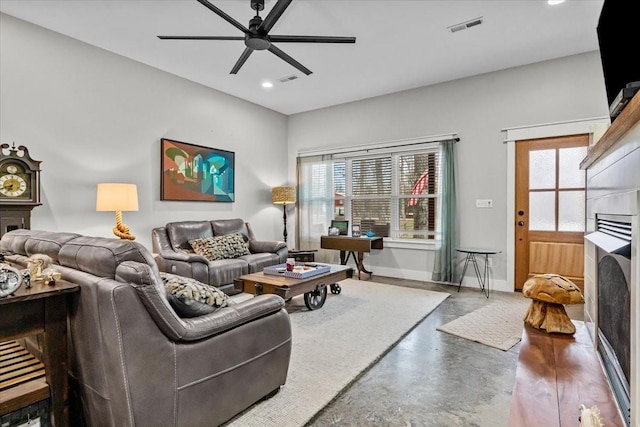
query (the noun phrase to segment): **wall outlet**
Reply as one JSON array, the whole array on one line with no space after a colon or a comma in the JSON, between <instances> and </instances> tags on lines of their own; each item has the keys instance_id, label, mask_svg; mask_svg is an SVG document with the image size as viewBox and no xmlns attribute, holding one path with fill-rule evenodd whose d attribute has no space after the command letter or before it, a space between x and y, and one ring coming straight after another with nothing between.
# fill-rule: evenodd
<instances>
[{"instance_id":1,"label":"wall outlet","mask_svg":"<svg viewBox=\"0 0 640 427\"><path fill-rule=\"evenodd\" d=\"M479 208L491 208L493 207L493 203L492 199L477 199L476 202L476 207Z\"/></svg>"}]
</instances>

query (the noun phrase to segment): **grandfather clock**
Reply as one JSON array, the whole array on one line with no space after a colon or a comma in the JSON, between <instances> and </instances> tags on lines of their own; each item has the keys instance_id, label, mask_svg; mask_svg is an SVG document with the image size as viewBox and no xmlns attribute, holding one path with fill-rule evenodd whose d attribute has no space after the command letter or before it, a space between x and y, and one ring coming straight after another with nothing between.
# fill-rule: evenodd
<instances>
[{"instance_id":1,"label":"grandfather clock","mask_svg":"<svg viewBox=\"0 0 640 427\"><path fill-rule=\"evenodd\" d=\"M0 236L9 231L22 228L29 229L30 225L31 210L35 207L40 205L40 161L33 160L30 156L26 147L11 145L5 143L0 146Z\"/></svg>"}]
</instances>

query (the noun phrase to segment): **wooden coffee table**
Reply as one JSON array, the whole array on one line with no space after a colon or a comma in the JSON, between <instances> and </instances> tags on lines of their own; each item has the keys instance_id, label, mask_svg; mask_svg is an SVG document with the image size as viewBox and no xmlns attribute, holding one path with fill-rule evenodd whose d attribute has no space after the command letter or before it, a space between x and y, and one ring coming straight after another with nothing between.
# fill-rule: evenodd
<instances>
[{"instance_id":1,"label":"wooden coffee table","mask_svg":"<svg viewBox=\"0 0 640 427\"><path fill-rule=\"evenodd\" d=\"M328 284L332 294L339 294L342 288L336 283L342 280L353 277L353 268L343 265L314 263L314 265L326 265L332 267L329 272L306 278L300 279L277 275L266 274L262 272L243 275L234 281L235 288L243 292L256 295L265 294L276 294L287 300L297 295L304 294L304 298L305 304L309 310L315 310L321 308L324 304L327 294L327 286Z\"/></svg>"}]
</instances>

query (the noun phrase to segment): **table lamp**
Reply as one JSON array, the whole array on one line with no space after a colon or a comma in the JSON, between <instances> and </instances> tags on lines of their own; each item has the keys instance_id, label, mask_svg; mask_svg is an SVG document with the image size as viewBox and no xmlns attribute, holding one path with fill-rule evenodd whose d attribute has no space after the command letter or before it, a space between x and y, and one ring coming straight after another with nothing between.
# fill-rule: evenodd
<instances>
[{"instance_id":1,"label":"table lamp","mask_svg":"<svg viewBox=\"0 0 640 427\"><path fill-rule=\"evenodd\" d=\"M296 204L296 194L295 187L281 186L283 187L276 187L272 188L272 202L275 204L279 204L283 205L283 215L284 229L283 234L284 242L287 243L287 213L286 204Z\"/></svg>"},{"instance_id":2,"label":"table lamp","mask_svg":"<svg viewBox=\"0 0 640 427\"><path fill-rule=\"evenodd\" d=\"M113 233L122 239L135 240L135 236L131 234L129 229L126 225L122 223L122 211L138 211L138 205L137 188L136 184L116 183L98 183L97 188L96 211L114 211L116 216L116 225L113 229Z\"/></svg>"}]
</instances>

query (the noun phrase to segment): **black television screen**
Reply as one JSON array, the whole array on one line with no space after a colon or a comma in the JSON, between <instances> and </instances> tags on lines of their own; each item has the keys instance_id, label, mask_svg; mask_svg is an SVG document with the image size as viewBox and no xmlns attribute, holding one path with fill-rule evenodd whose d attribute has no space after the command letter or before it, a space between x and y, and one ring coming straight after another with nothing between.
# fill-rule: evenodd
<instances>
[{"instance_id":1,"label":"black television screen","mask_svg":"<svg viewBox=\"0 0 640 427\"><path fill-rule=\"evenodd\" d=\"M640 68L637 64L637 54L640 37L638 26L638 20L640 16L640 1L605 0L603 4L597 27L597 33L608 104L610 106L623 88L629 83L640 82Z\"/></svg>"}]
</instances>

